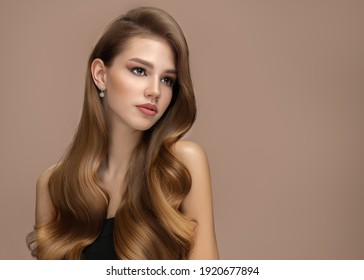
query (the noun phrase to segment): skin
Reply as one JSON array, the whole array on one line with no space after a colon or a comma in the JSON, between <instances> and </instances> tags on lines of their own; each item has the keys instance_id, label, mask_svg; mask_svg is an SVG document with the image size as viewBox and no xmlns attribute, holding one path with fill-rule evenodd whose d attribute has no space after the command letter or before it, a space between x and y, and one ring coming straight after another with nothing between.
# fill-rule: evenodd
<instances>
[{"instance_id":1,"label":"skin","mask_svg":"<svg viewBox=\"0 0 364 280\"><path fill-rule=\"evenodd\" d=\"M110 202L107 217L113 217L116 212L124 190L120 187L124 178L127 164L132 151L142 133L154 125L160 118L168 107L171 100L173 82L177 77L175 72L176 68L173 51L165 40L153 37L134 37L129 40L123 52L116 57L110 67L106 67L101 59L95 59L92 64L91 70L95 84L101 88L105 89L105 96L102 100L110 134L110 147L107 156L102 163L98 171L98 177L110 193ZM191 190L182 204L182 209L186 215L195 218L198 224L195 240L195 245L189 259L218 259L218 253L214 227L212 196L209 166L206 154L198 144L190 141L178 141L173 148L176 156L188 169L192 178ZM41 175L37 182L36 217L36 225L42 225L48 223L52 217L53 208L46 184L52 169L51 167ZM158 111L154 116L148 116L141 112L135 105L150 103L157 105Z\"/></svg>"}]
</instances>

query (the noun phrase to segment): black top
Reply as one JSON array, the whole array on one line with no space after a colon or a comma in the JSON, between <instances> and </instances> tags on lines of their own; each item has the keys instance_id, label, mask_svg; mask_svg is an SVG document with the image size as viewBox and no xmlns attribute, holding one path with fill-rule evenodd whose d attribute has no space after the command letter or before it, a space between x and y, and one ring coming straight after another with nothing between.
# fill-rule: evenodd
<instances>
[{"instance_id":1,"label":"black top","mask_svg":"<svg viewBox=\"0 0 364 280\"><path fill-rule=\"evenodd\" d=\"M86 247L83 251L83 260L116 260L118 259L115 252L114 248L113 239L113 234L114 218L110 218L105 220L103 228L100 234L95 241L95 242Z\"/></svg>"}]
</instances>

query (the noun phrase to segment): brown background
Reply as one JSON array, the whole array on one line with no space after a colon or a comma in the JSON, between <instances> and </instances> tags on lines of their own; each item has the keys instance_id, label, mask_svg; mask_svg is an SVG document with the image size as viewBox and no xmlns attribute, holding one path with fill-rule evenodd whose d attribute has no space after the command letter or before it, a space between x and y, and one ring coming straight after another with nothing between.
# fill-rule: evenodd
<instances>
[{"instance_id":1,"label":"brown background","mask_svg":"<svg viewBox=\"0 0 364 280\"><path fill-rule=\"evenodd\" d=\"M80 116L86 63L89 52L107 22L131 8L141 5L150 5L163 8L172 14L182 26L190 46L192 70L199 110L196 124L188 137L200 143L208 153L212 174L217 237L221 258L226 259L364 259L364 143L364 1L158 1L0 1L0 60L1 64L0 139L0 184L1 188L0 207L0 259L30 259L25 243L25 236L32 228L34 216L35 182L40 173L58 160L71 140Z\"/></svg>"}]
</instances>

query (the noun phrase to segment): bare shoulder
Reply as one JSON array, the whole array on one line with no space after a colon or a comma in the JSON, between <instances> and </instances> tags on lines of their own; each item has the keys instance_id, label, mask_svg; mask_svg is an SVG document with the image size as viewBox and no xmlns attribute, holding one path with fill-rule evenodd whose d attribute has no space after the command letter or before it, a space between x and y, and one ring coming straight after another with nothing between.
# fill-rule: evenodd
<instances>
[{"instance_id":1,"label":"bare shoulder","mask_svg":"<svg viewBox=\"0 0 364 280\"><path fill-rule=\"evenodd\" d=\"M53 165L47 169L38 177L36 185L37 193L49 193L48 184L49 179L55 169L56 165Z\"/></svg>"},{"instance_id":2,"label":"bare shoulder","mask_svg":"<svg viewBox=\"0 0 364 280\"><path fill-rule=\"evenodd\" d=\"M189 259L218 259L218 253L214 227L213 209L212 200L212 191L209 166L207 156L204 150L197 143L190 141L178 141L174 147L175 156L184 164L190 173L192 182L190 191L182 203L182 210L186 215L195 219L198 223L198 227L195 238L195 245L190 255Z\"/></svg>"},{"instance_id":3,"label":"bare shoulder","mask_svg":"<svg viewBox=\"0 0 364 280\"><path fill-rule=\"evenodd\" d=\"M206 153L200 145L192 141L187 141L183 140L176 143L174 147L175 156L185 165L191 175L192 183L190 194L192 194L186 198L185 205L188 205L189 197L194 194L197 194L197 192L211 192L211 188L210 175L209 165Z\"/></svg>"},{"instance_id":4,"label":"bare shoulder","mask_svg":"<svg viewBox=\"0 0 364 280\"><path fill-rule=\"evenodd\" d=\"M36 187L37 185L37 190L43 191L45 189L50 177L53 172L55 168L55 164L47 169L38 177Z\"/></svg>"},{"instance_id":5,"label":"bare shoulder","mask_svg":"<svg viewBox=\"0 0 364 280\"><path fill-rule=\"evenodd\" d=\"M207 155L206 154L202 147L198 144L192 141L183 140L179 140L174 146L174 150L176 157L184 163L189 170L190 172L195 168L200 168L205 165L208 165Z\"/></svg>"},{"instance_id":6,"label":"bare shoulder","mask_svg":"<svg viewBox=\"0 0 364 280\"><path fill-rule=\"evenodd\" d=\"M50 176L51 176L55 168L55 164L42 173L39 177L36 184L36 215L35 219L36 225L42 225L48 223L52 217L53 213L53 206L51 201L51 197L50 197L48 184Z\"/></svg>"}]
</instances>

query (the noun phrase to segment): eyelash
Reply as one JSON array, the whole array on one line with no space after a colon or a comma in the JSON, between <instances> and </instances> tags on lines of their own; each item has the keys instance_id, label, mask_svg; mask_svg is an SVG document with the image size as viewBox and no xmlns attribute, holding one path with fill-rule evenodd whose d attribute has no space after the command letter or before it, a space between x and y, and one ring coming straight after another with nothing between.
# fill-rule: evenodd
<instances>
[{"instance_id":1,"label":"eyelash","mask_svg":"<svg viewBox=\"0 0 364 280\"><path fill-rule=\"evenodd\" d=\"M162 81L164 80L164 83L168 86L171 87L173 87L175 83L175 80L171 78L165 77L167 78L163 78ZM166 83L165 81L166 79L167 81Z\"/></svg>"},{"instance_id":2,"label":"eyelash","mask_svg":"<svg viewBox=\"0 0 364 280\"><path fill-rule=\"evenodd\" d=\"M144 68L140 67L133 67L132 69L131 67L131 72L135 74L135 75L142 76L146 76L146 72ZM167 85L167 86L172 87L174 86L175 82L175 80L171 78L167 77L164 77L161 81ZM141 72L143 73L140 73Z\"/></svg>"},{"instance_id":3,"label":"eyelash","mask_svg":"<svg viewBox=\"0 0 364 280\"><path fill-rule=\"evenodd\" d=\"M131 72L135 74L140 76L144 76L146 73L145 69L144 69L140 67L135 67L131 69ZM143 72L143 74L136 72L138 71Z\"/></svg>"}]
</instances>

